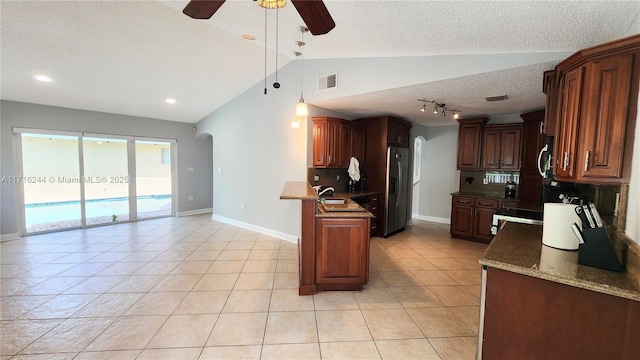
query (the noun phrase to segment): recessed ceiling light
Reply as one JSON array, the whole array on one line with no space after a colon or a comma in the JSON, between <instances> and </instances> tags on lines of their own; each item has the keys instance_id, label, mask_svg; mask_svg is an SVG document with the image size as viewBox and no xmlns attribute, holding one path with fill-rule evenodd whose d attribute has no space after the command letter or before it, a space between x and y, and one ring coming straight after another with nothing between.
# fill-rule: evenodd
<instances>
[{"instance_id":1,"label":"recessed ceiling light","mask_svg":"<svg viewBox=\"0 0 640 360\"><path fill-rule=\"evenodd\" d=\"M53 80L53 79L46 75L40 74L36 74L38 75L34 75L34 78L39 81L44 82L52 82Z\"/></svg>"},{"instance_id":2,"label":"recessed ceiling light","mask_svg":"<svg viewBox=\"0 0 640 360\"><path fill-rule=\"evenodd\" d=\"M172 105L176 103L176 100L172 98L167 98L166 100L165 98L165 102L168 104L171 104Z\"/></svg>"},{"instance_id":3,"label":"recessed ceiling light","mask_svg":"<svg viewBox=\"0 0 640 360\"><path fill-rule=\"evenodd\" d=\"M244 34L241 36L245 39L250 40L254 40L257 39L253 36L248 34Z\"/></svg>"}]
</instances>

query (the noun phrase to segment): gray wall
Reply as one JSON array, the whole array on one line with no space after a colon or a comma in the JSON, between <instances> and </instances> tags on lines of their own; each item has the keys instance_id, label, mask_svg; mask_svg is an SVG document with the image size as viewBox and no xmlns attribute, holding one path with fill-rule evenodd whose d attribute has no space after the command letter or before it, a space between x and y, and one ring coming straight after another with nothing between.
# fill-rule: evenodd
<instances>
[{"instance_id":1,"label":"gray wall","mask_svg":"<svg viewBox=\"0 0 640 360\"><path fill-rule=\"evenodd\" d=\"M412 130L413 138L421 136L426 140L422 145L422 159L420 179L418 186L419 196L412 201L418 201L417 208L417 219L445 222L450 221L451 201L450 194L458 190L459 182L459 172L456 168L458 126L424 127L415 124Z\"/></svg>"},{"instance_id":2,"label":"gray wall","mask_svg":"<svg viewBox=\"0 0 640 360\"><path fill-rule=\"evenodd\" d=\"M202 136L198 139L193 131L193 124L73 109L9 101L3 100L0 105L0 117L1 159L0 168L2 177L14 175L12 129L16 127L126 135L177 139L177 171L178 175L177 212L185 212L212 208L212 143L210 137ZM16 207L16 190L13 184L3 183L0 188L1 206L0 234L4 235L17 233ZM188 195L194 195L193 201L188 201ZM194 172L188 172L187 167L194 167Z\"/></svg>"}]
</instances>

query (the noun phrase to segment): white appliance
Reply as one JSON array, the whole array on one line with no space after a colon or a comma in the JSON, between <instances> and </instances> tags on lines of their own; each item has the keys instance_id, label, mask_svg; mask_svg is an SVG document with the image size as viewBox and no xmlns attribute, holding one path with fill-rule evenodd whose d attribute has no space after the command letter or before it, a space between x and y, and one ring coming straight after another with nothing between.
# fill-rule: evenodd
<instances>
[{"instance_id":1,"label":"white appliance","mask_svg":"<svg viewBox=\"0 0 640 360\"><path fill-rule=\"evenodd\" d=\"M578 250L579 246L579 241L571 227L575 223L581 229L581 221L575 211L576 205L572 204L554 203L545 203L543 217L543 234L542 243L553 248L565 250Z\"/></svg>"}]
</instances>

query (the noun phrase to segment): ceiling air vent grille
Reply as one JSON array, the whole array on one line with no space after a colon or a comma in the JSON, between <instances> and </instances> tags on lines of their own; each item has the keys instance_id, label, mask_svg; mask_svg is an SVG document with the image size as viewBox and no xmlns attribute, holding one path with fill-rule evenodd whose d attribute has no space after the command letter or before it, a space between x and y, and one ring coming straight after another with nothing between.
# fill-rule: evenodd
<instances>
[{"instance_id":1,"label":"ceiling air vent grille","mask_svg":"<svg viewBox=\"0 0 640 360\"><path fill-rule=\"evenodd\" d=\"M506 95L500 95L502 96L497 96L487 97L484 99L488 102L493 102L507 100L508 98L508 96Z\"/></svg>"},{"instance_id":2,"label":"ceiling air vent grille","mask_svg":"<svg viewBox=\"0 0 640 360\"><path fill-rule=\"evenodd\" d=\"M337 73L332 73L334 74L330 74L318 77L318 91L332 89L337 87Z\"/></svg>"}]
</instances>

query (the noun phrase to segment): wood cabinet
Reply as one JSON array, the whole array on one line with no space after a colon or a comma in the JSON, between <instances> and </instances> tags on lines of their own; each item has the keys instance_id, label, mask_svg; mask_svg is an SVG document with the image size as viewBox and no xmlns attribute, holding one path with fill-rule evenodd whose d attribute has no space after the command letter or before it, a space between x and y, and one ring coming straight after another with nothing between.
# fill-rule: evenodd
<instances>
[{"instance_id":1,"label":"wood cabinet","mask_svg":"<svg viewBox=\"0 0 640 360\"><path fill-rule=\"evenodd\" d=\"M630 175L635 121L637 117L638 86L640 75L640 35L631 37L580 51L561 63L555 68L558 79L557 110L557 122L554 141L554 176L561 181L592 183L617 183L629 181Z\"/></svg>"},{"instance_id":2,"label":"wood cabinet","mask_svg":"<svg viewBox=\"0 0 640 360\"><path fill-rule=\"evenodd\" d=\"M358 290L368 281L369 257L369 218L316 218L316 284L319 289L344 290Z\"/></svg>"},{"instance_id":3,"label":"wood cabinet","mask_svg":"<svg viewBox=\"0 0 640 360\"><path fill-rule=\"evenodd\" d=\"M374 216L371 218L370 225L370 234L372 235L376 233L377 231L378 205L379 206L378 194L374 194L369 196L369 212Z\"/></svg>"},{"instance_id":4,"label":"wood cabinet","mask_svg":"<svg viewBox=\"0 0 640 360\"><path fill-rule=\"evenodd\" d=\"M349 166L351 157L356 157L360 163L365 163L365 131L362 125L350 121L342 120L339 124L339 132L340 136L339 147L339 167L344 168L348 168Z\"/></svg>"},{"instance_id":5,"label":"wood cabinet","mask_svg":"<svg viewBox=\"0 0 640 360\"><path fill-rule=\"evenodd\" d=\"M405 148L409 148L410 146L409 142L410 130L411 126L405 122L394 118L390 118L388 123L387 142L387 146L397 146Z\"/></svg>"},{"instance_id":6,"label":"wood cabinet","mask_svg":"<svg viewBox=\"0 0 640 360\"><path fill-rule=\"evenodd\" d=\"M483 285L486 289L480 342L482 359L495 359L500 360L525 359L640 359L640 347L637 342L640 337L640 302L614 296L507 271L488 267L485 280Z\"/></svg>"},{"instance_id":7,"label":"wood cabinet","mask_svg":"<svg viewBox=\"0 0 640 360\"><path fill-rule=\"evenodd\" d=\"M379 191L378 201L379 203L377 218L373 219L375 232L375 236L383 236L384 230L385 209L383 205L386 201L384 190L386 185L387 149L388 146L399 146L408 148L411 141L408 139L411 123L400 119L389 116L353 120L354 122L362 125L365 129L365 144L366 152L365 156L366 160L364 166L361 165L361 170L367 175L367 187L373 191ZM400 135L400 142L396 141Z\"/></svg>"},{"instance_id":8,"label":"wood cabinet","mask_svg":"<svg viewBox=\"0 0 640 360\"><path fill-rule=\"evenodd\" d=\"M486 118L475 118L471 119L458 119L459 124L458 137L457 162L457 170L478 170L480 167L480 157L482 130L483 126L489 119Z\"/></svg>"},{"instance_id":9,"label":"wood cabinet","mask_svg":"<svg viewBox=\"0 0 640 360\"><path fill-rule=\"evenodd\" d=\"M517 200L490 198L460 195L453 195L452 199L450 232L451 237L465 239L479 242L488 243L492 240L493 236L491 229L494 214L500 207L515 207L518 202Z\"/></svg>"},{"instance_id":10,"label":"wood cabinet","mask_svg":"<svg viewBox=\"0 0 640 360\"><path fill-rule=\"evenodd\" d=\"M539 110L519 115L523 119L522 142L522 165L520 169L519 200L533 204L540 204L543 179L538 170L538 156L540 151L544 145L544 140L545 136L543 132L545 117L545 110Z\"/></svg>"},{"instance_id":11,"label":"wood cabinet","mask_svg":"<svg viewBox=\"0 0 640 360\"><path fill-rule=\"evenodd\" d=\"M313 166L321 168L334 167L338 167L339 163L339 137L340 119L327 117L325 118L313 118Z\"/></svg>"},{"instance_id":12,"label":"wood cabinet","mask_svg":"<svg viewBox=\"0 0 640 360\"><path fill-rule=\"evenodd\" d=\"M547 136L555 136L557 113L557 103L558 85L555 70L550 70L543 73L543 92L546 96L546 102L543 125L540 131L543 134Z\"/></svg>"},{"instance_id":13,"label":"wood cabinet","mask_svg":"<svg viewBox=\"0 0 640 360\"><path fill-rule=\"evenodd\" d=\"M360 124L356 124L350 121L337 118L325 117L313 117L313 167L320 168L348 168L351 156L355 156L360 162L364 162L365 148L365 130Z\"/></svg>"},{"instance_id":14,"label":"wood cabinet","mask_svg":"<svg viewBox=\"0 0 640 360\"><path fill-rule=\"evenodd\" d=\"M515 125L487 125L482 128L482 155L481 170L518 170L520 166L521 139L522 135L522 125L519 124Z\"/></svg>"}]
</instances>

